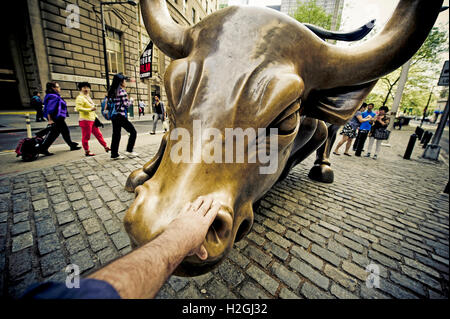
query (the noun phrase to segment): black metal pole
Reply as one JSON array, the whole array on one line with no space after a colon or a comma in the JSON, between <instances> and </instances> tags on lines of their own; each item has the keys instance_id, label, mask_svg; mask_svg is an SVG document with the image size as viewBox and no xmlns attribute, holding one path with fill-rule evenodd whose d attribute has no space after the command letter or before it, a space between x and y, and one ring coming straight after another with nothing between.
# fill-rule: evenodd
<instances>
[{"instance_id":1,"label":"black metal pole","mask_svg":"<svg viewBox=\"0 0 450 319\"><path fill-rule=\"evenodd\" d=\"M417 136L414 132L410 137L409 144L408 142L407 148L406 150L403 158L406 159L410 159L414 148L417 137Z\"/></svg>"},{"instance_id":2,"label":"black metal pole","mask_svg":"<svg viewBox=\"0 0 450 319\"><path fill-rule=\"evenodd\" d=\"M104 59L105 67L106 81L107 91L109 92L110 87L109 76L109 70L107 53L106 44L106 29L103 11L103 7L104 3L101 2L100 5L101 13L102 31L103 47Z\"/></svg>"}]
</instances>

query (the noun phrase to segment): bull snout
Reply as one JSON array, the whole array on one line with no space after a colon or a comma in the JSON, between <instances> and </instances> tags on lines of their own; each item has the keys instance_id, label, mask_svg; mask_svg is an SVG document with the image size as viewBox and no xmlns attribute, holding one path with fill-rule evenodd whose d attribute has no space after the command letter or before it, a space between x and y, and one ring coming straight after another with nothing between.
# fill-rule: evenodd
<instances>
[{"instance_id":1,"label":"bull snout","mask_svg":"<svg viewBox=\"0 0 450 319\"><path fill-rule=\"evenodd\" d=\"M136 199L125 214L124 224L132 243L133 249L154 239L163 232L176 217L187 202L193 202L200 196L207 196L212 198L221 205L218 214L208 231L203 244L208 253L207 260L202 260L195 255L186 257L175 272L176 275L185 276L194 276L208 272L219 263L232 247L236 239L239 240L251 227L253 215L242 218L236 217L236 212L234 208L234 198L225 192L220 192L200 194L195 194L188 189L178 192L172 189L172 193L164 194L164 187L153 181L149 181L135 189Z\"/></svg>"}]
</instances>

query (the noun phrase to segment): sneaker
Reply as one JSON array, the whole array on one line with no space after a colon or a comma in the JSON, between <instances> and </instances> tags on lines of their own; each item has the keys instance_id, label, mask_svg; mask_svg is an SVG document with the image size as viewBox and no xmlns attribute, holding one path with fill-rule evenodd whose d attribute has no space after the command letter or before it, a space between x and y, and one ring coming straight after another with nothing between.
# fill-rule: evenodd
<instances>
[{"instance_id":1,"label":"sneaker","mask_svg":"<svg viewBox=\"0 0 450 319\"><path fill-rule=\"evenodd\" d=\"M371 156L370 152L368 153L363 157L370 157Z\"/></svg>"},{"instance_id":2,"label":"sneaker","mask_svg":"<svg viewBox=\"0 0 450 319\"><path fill-rule=\"evenodd\" d=\"M373 157L374 161L375 160L377 159L377 155L375 154Z\"/></svg>"},{"instance_id":3,"label":"sneaker","mask_svg":"<svg viewBox=\"0 0 450 319\"><path fill-rule=\"evenodd\" d=\"M120 160L125 159L125 157L121 155L120 155L113 157L112 155L111 158L113 160Z\"/></svg>"},{"instance_id":4,"label":"sneaker","mask_svg":"<svg viewBox=\"0 0 450 319\"><path fill-rule=\"evenodd\" d=\"M135 157L139 156L139 154L135 152L129 152L127 151L126 153L128 156Z\"/></svg>"},{"instance_id":5,"label":"sneaker","mask_svg":"<svg viewBox=\"0 0 450 319\"><path fill-rule=\"evenodd\" d=\"M79 150L82 148L83 147L81 147L77 145L76 146L72 146L70 149L70 151Z\"/></svg>"},{"instance_id":6,"label":"sneaker","mask_svg":"<svg viewBox=\"0 0 450 319\"><path fill-rule=\"evenodd\" d=\"M155 132L149 132L150 135L155 135Z\"/></svg>"}]
</instances>

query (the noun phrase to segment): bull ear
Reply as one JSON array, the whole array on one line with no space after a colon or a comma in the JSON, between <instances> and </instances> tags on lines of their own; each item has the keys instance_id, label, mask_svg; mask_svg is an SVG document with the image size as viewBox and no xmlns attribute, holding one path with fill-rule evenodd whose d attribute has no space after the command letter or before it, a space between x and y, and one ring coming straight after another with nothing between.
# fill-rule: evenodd
<instances>
[{"instance_id":1,"label":"bull ear","mask_svg":"<svg viewBox=\"0 0 450 319\"><path fill-rule=\"evenodd\" d=\"M311 91L306 100L302 102L303 109L302 111L302 115L322 120L332 124L342 125L350 120L375 85L377 81L373 81L362 85L342 87L324 90Z\"/></svg>"},{"instance_id":2,"label":"bull ear","mask_svg":"<svg viewBox=\"0 0 450 319\"><path fill-rule=\"evenodd\" d=\"M126 182L125 189L129 192L134 192L136 187L143 184L152 177L155 173L160 164L162 158L166 147L170 132L167 132L163 137L161 141L160 147L154 157L150 161L145 164L143 168L133 171L128 178Z\"/></svg>"}]
</instances>

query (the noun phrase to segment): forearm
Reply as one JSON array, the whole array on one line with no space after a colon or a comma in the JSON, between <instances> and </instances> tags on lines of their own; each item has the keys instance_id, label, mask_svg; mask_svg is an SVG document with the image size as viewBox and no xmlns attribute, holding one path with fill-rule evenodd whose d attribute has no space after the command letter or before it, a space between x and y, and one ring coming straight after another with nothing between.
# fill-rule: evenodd
<instances>
[{"instance_id":1,"label":"forearm","mask_svg":"<svg viewBox=\"0 0 450 319\"><path fill-rule=\"evenodd\" d=\"M154 240L93 274L89 277L106 281L115 288L122 298L153 298L167 279L187 254L189 249L184 238L179 238L180 235L168 229Z\"/></svg>"}]
</instances>

